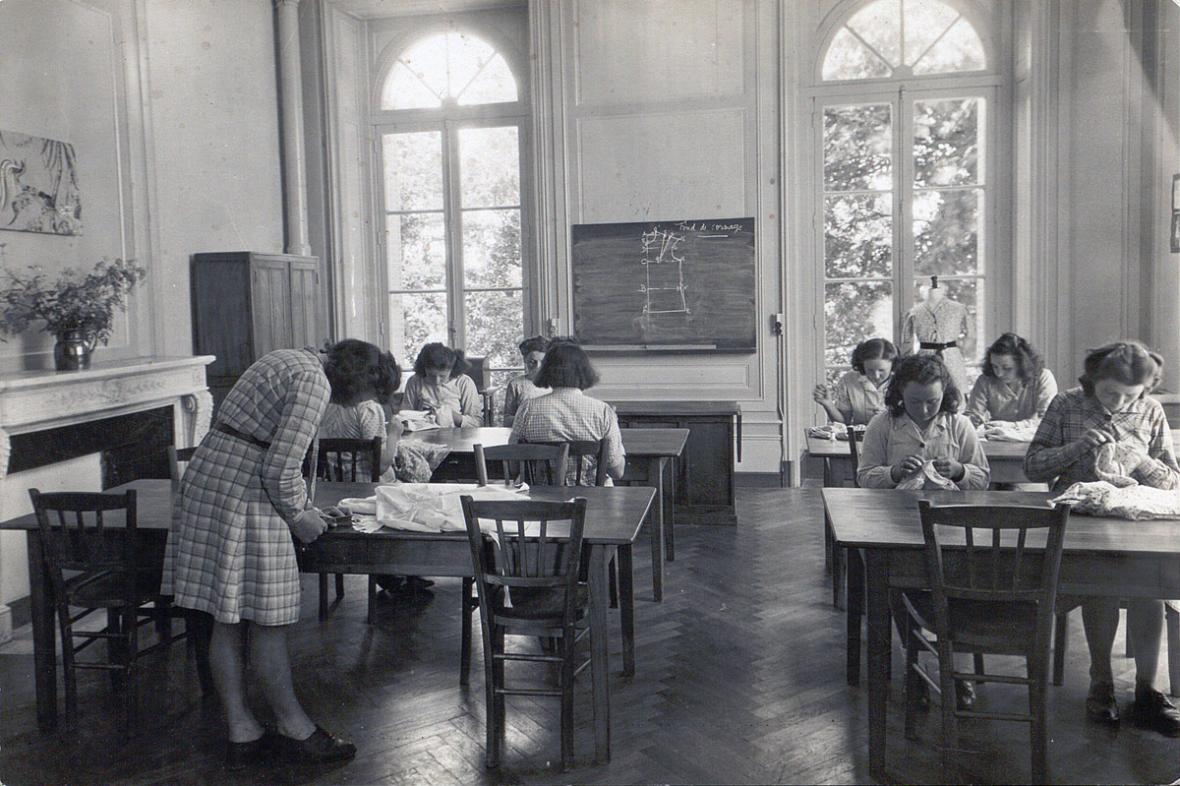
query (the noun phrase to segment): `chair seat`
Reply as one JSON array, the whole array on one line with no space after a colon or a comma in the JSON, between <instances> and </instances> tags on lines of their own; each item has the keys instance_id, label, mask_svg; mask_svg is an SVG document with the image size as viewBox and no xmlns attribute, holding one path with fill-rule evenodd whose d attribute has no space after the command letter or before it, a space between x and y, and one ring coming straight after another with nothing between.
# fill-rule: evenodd
<instances>
[{"instance_id":1,"label":"chair seat","mask_svg":"<svg viewBox=\"0 0 1180 786\"><path fill-rule=\"evenodd\" d=\"M948 605L951 639L956 646L968 650L978 650L990 653L1019 655L1029 653L1035 642L1036 607L1031 604L1020 604L959 600L950 600ZM933 595L927 592L906 594L906 603L920 626L927 630L934 630L933 617Z\"/></svg>"},{"instance_id":2,"label":"chair seat","mask_svg":"<svg viewBox=\"0 0 1180 786\"><path fill-rule=\"evenodd\" d=\"M537 589L516 587L510 589L511 606L500 606L495 611L495 617L510 620L522 620L532 622L547 622L560 627L563 609L563 593L556 589ZM580 582L576 589L575 606L580 617L589 606L589 586Z\"/></svg>"},{"instance_id":3,"label":"chair seat","mask_svg":"<svg viewBox=\"0 0 1180 786\"><path fill-rule=\"evenodd\" d=\"M123 573L114 571L103 571L95 573L82 573L66 581L66 586L68 599L71 605L95 608L114 608L122 606L125 578ZM157 571L151 572L137 572L136 577L136 593L138 605L156 600L162 600L164 596L160 595L161 574Z\"/></svg>"}]
</instances>

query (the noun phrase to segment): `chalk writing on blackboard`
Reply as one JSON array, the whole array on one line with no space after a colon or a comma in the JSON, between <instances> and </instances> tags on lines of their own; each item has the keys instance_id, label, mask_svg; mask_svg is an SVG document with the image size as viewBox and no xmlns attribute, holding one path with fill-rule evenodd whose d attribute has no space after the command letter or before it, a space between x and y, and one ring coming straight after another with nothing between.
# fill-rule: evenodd
<instances>
[{"instance_id":1,"label":"chalk writing on blackboard","mask_svg":"<svg viewBox=\"0 0 1180 786\"><path fill-rule=\"evenodd\" d=\"M722 219L616 224L575 225L572 229L575 334L588 346L607 349L748 350L755 347L755 267L753 219Z\"/></svg>"}]
</instances>

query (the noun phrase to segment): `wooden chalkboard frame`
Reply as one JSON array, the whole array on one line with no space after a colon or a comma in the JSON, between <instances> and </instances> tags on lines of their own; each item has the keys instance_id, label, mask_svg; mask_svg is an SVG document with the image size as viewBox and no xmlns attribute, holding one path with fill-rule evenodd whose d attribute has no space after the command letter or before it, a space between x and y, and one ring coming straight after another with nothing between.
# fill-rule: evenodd
<instances>
[{"instance_id":1,"label":"wooden chalkboard frame","mask_svg":"<svg viewBox=\"0 0 1180 786\"><path fill-rule=\"evenodd\" d=\"M588 351L617 354L638 353L753 353L757 351L757 271L755 221L754 217L572 225L571 234L572 331Z\"/></svg>"}]
</instances>

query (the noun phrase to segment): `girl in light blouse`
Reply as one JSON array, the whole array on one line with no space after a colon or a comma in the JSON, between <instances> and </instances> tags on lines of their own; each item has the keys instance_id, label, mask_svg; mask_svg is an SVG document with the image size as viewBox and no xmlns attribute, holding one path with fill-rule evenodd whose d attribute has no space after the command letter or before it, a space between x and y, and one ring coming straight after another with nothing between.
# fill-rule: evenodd
<instances>
[{"instance_id":1,"label":"girl in light blouse","mask_svg":"<svg viewBox=\"0 0 1180 786\"><path fill-rule=\"evenodd\" d=\"M1059 390L1052 372L1045 368L1039 355L1028 341L1015 333L1003 333L988 349L982 367L982 373L973 387L965 414L977 425L993 420L1013 422L1031 427L1043 417L1050 403Z\"/></svg>"},{"instance_id":2,"label":"girl in light blouse","mask_svg":"<svg viewBox=\"0 0 1180 786\"><path fill-rule=\"evenodd\" d=\"M867 424L873 416L884 409L884 397L898 352L892 342L883 338L872 338L859 343L852 353L851 360L852 369L840 378L833 392L825 385L817 385L813 392L813 399L822 406L832 422L844 423L848 425Z\"/></svg>"},{"instance_id":3,"label":"girl in light blouse","mask_svg":"<svg viewBox=\"0 0 1180 786\"><path fill-rule=\"evenodd\" d=\"M403 403L405 409L430 412L438 425L443 428L460 427L478 427L482 425L482 404L474 381L464 373L467 367L463 351L453 349L434 341L422 347L416 359L414 367L415 375L406 384Z\"/></svg>"},{"instance_id":4,"label":"girl in light blouse","mask_svg":"<svg viewBox=\"0 0 1180 786\"><path fill-rule=\"evenodd\" d=\"M868 488L894 488L905 478L920 470L927 461L932 461L936 471L963 489L987 489L990 476L990 468L971 423L965 416L957 414L959 394L947 368L936 355L912 355L898 361L885 397L886 410L871 420L864 436L857 476L859 485Z\"/></svg>"}]
</instances>

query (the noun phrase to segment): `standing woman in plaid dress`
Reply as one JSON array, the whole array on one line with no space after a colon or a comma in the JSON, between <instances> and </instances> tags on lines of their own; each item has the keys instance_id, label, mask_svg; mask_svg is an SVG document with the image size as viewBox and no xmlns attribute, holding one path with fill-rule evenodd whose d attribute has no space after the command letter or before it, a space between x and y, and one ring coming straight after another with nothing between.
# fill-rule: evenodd
<instances>
[{"instance_id":1,"label":"standing woman in plaid dress","mask_svg":"<svg viewBox=\"0 0 1180 786\"><path fill-rule=\"evenodd\" d=\"M226 765L236 770L272 752L292 761L339 761L355 756L355 747L323 731L306 715L294 693L287 643L287 629L299 619L300 583L293 536L305 543L315 540L328 526L308 498L300 467L330 400L379 375L377 347L352 339L332 345L323 361L313 349L282 349L267 354L247 369L220 406L215 424L197 449L182 478L166 553L163 591L174 595L176 605L208 613L215 619L209 655L214 680L226 714L229 737ZM247 707L242 647L245 623L250 622L250 663L276 718L277 731L264 730Z\"/></svg>"}]
</instances>

